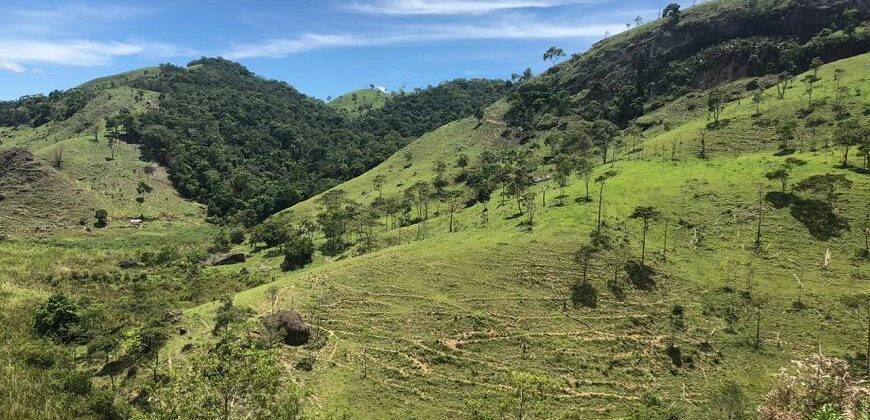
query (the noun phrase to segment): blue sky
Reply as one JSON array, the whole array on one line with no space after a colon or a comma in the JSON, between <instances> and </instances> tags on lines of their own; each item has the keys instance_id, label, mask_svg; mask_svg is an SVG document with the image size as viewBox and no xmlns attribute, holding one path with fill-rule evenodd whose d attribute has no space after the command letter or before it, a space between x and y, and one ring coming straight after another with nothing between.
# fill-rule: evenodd
<instances>
[{"instance_id":1,"label":"blue sky","mask_svg":"<svg viewBox=\"0 0 870 420\"><path fill-rule=\"evenodd\" d=\"M230 1L184 0L136 2L3 1L0 17L0 99L12 99L25 95L69 88L98 77L165 62L182 65L199 56L221 56L239 61L256 73L268 78L283 80L309 95L325 98L372 84L392 89L410 89L460 77L505 78L530 66L536 73L547 66L540 56L551 45L559 46L569 53L582 52L606 34L618 33L638 16L646 20L654 18L667 1L641 0L341 0Z\"/></svg>"}]
</instances>

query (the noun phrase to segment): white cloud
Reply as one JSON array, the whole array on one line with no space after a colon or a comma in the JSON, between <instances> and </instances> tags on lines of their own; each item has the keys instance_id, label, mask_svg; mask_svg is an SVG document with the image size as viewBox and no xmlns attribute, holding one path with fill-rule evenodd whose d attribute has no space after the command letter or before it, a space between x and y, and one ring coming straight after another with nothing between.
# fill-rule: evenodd
<instances>
[{"instance_id":1,"label":"white cloud","mask_svg":"<svg viewBox=\"0 0 870 420\"><path fill-rule=\"evenodd\" d=\"M526 8L545 8L563 5L590 2L581 0L378 0L373 2L363 3L352 3L347 6L348 9L362 13L388 15L442 15L481 14L504 10Z\"/></svg>"},{"instance_id":2,"label":"white cloud","mask_svg":"<svg viewBox=\"0 0 870 420\"><path fill-rule=\"evenodd\" d=\"M152 12L146 8L111 5L90 5L68 4L52 8L35 8L6 10L0 17L0 25L5 33L30 34L45 34L76 33L114 26L125 20L140 17Z\"/></svg>"},{"instance_id":3,"label":"white cloud","mask_svg":"<svg viewBox=\"0 0 870 420\"><path fill-rule=\"evenodd\" d=\"M606 33L615 34L625 30L624 24L562 25L539 22L516 20L511 20L485 25L464 25L454 24L407 27L396 32L381 34L305 34L300 37L271 39L256 43L237 45L223 56L232 59L241 59L255 57L279 57L303 52L333 48L362 47L375 47L402 44L477 39L556 39L601 37Z\"/></svg>"},{"instance_id":4,"label":"white cloud","mask_svg":"<svg viewBox=\"0 0 870 420\"><path fill-rule=\"evenodd\" d=\"M0 70L4 70L13 72L18 73L22 73L26 71L25 67L19 64L11 62L0 61Z\"/></svg>"},{"instance_id":5,"label":"white cloud","mask_svg":"<svg viewBox=\"0 0 870 420\"><path fill-rule=\"evenodd\" d=\"M168 44L131 42L104 42L85 40L69 40L47 41L24 39L0 39L0 69L15 71L24 71L24 65L36 63L78 66L97 66L109 64L113 58L127 56L163 57L193 55L193 51L180 48Z\"/></svg>"}]
</instances>

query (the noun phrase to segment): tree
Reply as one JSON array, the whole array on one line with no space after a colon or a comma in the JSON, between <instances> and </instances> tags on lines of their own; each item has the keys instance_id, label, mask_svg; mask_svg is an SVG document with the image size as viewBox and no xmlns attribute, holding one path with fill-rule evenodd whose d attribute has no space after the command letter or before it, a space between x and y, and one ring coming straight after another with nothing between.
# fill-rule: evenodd
<instances>
[{"instance_id":1,"label":"tree","mask_svg":"<svg viewBox=\"0 0 870 420\"><path fill-rule=\"evenodd\" d=\"M601 227L603 204L603 197L604 187L607 180L617 175L615 171L610 170L601 175L596 178L595 182L600 184L599 193L598 213L597 220L596 235L600 235L601 231Z\"/></svg>"},{"instance_id":2,"label":"tree","mask_svg":"<svg viewBox=\"0 0 870 420\"><path fill-rule=\"evenodd\" d=\"M64 164L64 150L62 145L58 145L54 150L52 158L52 166L56 169L62 169Z\"/></svg>"},{"instance_id":3,"label":"tree","mask_svg":"<svg viewBox=\"0 0 870 420\"><path fill-rule=\"evenodd\" d=\"M465 168L467 167L469 163L469 159L468 155L463 153L463 154L458 155L456 163L456 166L460 168Z\"/></svg>"},{"instance_id":4,"label":"tree","mask_svg":"<svg viewBox=\"0 0 870 420\"><path fill-rule=\"evenodd\" d=\"M794 134L797 126L797 122L792 119L786 119L777 126L776 131L778 137L780 141L779 147L782 149L787 149L789 146L789 141L794 138Z\"/></svg>"},{"instance_id":5,"label":"tree","mask_svg":"<svg viewBox=\"0 0 870 420\"><path fill-rule=\"evenodd\" d=\"M286 242L290 237L293 230L289 224L276 218L270 218L252 229L249 241L252 247L256 247L258 244L263 243L269 248L276 247Z\"/></svg>"},{"instance_id":6,"label":"tree","mask_svg":"<svg viewBox=\"0 0 870 420\"><path fill-rule=\"evenodd\" d=\"M680 5L676 3L669 3L663 10L662 14L662 18L668 19L672 23L676 23L679 19L681 15Z\"/></svg>"},{"instance_id":7,"label":"tree","mask_svg":"<svg viewBox=\"0 0 870 420\"><path fill-rule=\"evenodd\" d=\"M786 167L781 167L777 169L766 173L765 176L768 180L775 181L779 181L781 184L781 192L786 193L787 183L790 177L790 169Z\"/></svg>"},{"instance_id":8,"label":"tree","mask_svg":"<svg viewBox=\"0 0 870 420\"><path fill-rule=\"evenodd\" d=\"M585 201L591 201L589 194L589 187L592 176L595 168L592 162L588 159L584 157L580 157L576 162L576 170L581 177L584 181L585 189Z\"/></svg>"},{"instance_id":9,"label":"tree","mask_svg":"<svg viewBox=\"0 0 870 420\"><path fill-rule=\"evenodd\" d=\"M454 232L454 216L457 211L459 211L461 205L460 201L461 197L461 192L457 190L453 190L449 191L446 191L443 198L447 203L447 208L449 216L448 223L448 232L450 233Z\"/></svg>"},{"instance_id":10,"label":"tree","mask_svg":"<svg viewBox=\"0 0 870 420\"><path fill-rule=\"evenodd\" d=\"M174 368L163 386L155 387L150 399L150 407L154 418L164 420L183 418L197 419L268 418L294 419L300 417L302 393L293 382L282 379L281 364L273 351L258 349L238 339L230 339L221 341L194 355L180 365Z\"/></svg>"},{"instance_id":11,"label":"tree","mask_svg":"<svg viewBox=\"0 0 870 420\"><path fill-rule=\"evenodd\" d=\"M834 134L834 141L843 148L843 153L842 164L844 167L848 166L848 156L852 147L867 141L867 138L870 134L870 130L863 126L856 119L848 119L837 124Z\"/></svg>"},{"instance_id":12,"label":"tree","mask_svg":"<svg viewBox=\"0 0 870 420\"><path fill-rule=\"evenodd\" d=\"M225 295L220 298L219 305L215 312L215 323L213 330L213 335L226 334L231 333L231 327L242 323L248 318L250 314L249 310L238 307L234 305L232 296Z\"/></svg>"},{"instance_id":13,"label":"tree","mask_svg":"<svg viewBox=\"0 0 870 420\"><path fill-rule=\"evenodd\" d=\"M108 212L104 209L99 209L95 211L95 217L96 221L94 225L95 227L102 228L106 227L108 223Z\"/></svg>"},{"instance_id":14,"label":"tree","mask_svg":"<svg viewBox=\"0 0 870 420\"><path fill-rule=\"evenodd\" d=\"M791 73L787 72L781 72L777 77L776 87L779 100L783 99L786 92L794 77Z\"/></svg>"},{"instance_id":15,"label":"tree","mask_svg":"<svg viewBox=\"0 0 870 420\"><path fill-rule=\"evenodd\" d=\"M135 199L140 206L144 203L146 194L150 194L154 189L149 185L141 180L137 186L137 191L138 197Z\"/></svg>"},{"instance_id":16,"label":"tree","mask_svg":"<svg viewBox=\"0 0 870 420\"><path fill-rule=\"evenodd\" d=\"M383 175L379 174L374 177L373 184L374 188L378 191L379 195L379 198L383 199L383 188L386 177Z\"/></svg>"},{"instance_id":17,"label":"tree","mask_svg":"<svg viewBox=\"0 0 870 420\"><path fill-rule=\"evenodd\" d=\"M820 80L818 76L818 70L821 65L823 65L823 61L818 57L815 57L812 61L810 66L812 70L812 74L807 75L801 80L806 84L806 88L805 92L808 97L808 109L813 107L812 99L814 88L814 84Z\"/></svg>"},{"instance_id":18,"label":"tree","mask_svg":"<svg viewBox=\"0 0 870 420\"><path fill-rule=\"evenodd\" d=\"M563 50L552 45L543 55L543 61L550 61L554 66L559 58L565 57L565 54Z\"/></svg>"},{"instance_id":19,"label":"tree","mask_svg":"<svg viewBox=\"0 0 870 420\"><path fill-rule=\"evenodd\" d=\"M649 206L640 206L635 208L633 212L629 217L633 219L641 219L643 224L642 247L641 265L645 267L645 244L648 231L649 231L650 223L660 217L660 212L653 207Z\"/></svg>"},{"instance_id":20,"label":"tree","mask_svg":"<svg viewBox=\"0 0 870 420\"><path fill-rule=\"evenodd\" d=\"M534 219L536 207L535 193L532 191L526 191L521 198L525 209L526 221L527 226L531 229L534 223Z\"/></svg>"},{"instance_id":21,"label":"tree","mask_svg":"<svg viewBox=\"0 0 870 420\"><path fill-rule=\"evenodd\" d=\"M713 88L708 94L707 103L708 111L713 118L715 125L719 123L722 110L727 102L727 95L722 89L718 88Z\"/></svg>"},{"instance_id":22,"label":"tree","mask_svg":"<svg viewBox=\"0 0 870 420\"><path fill-rule=\"evenodd\" d=\"M585 244L575 253L574 260L581 264L582 270L582 280L585 284L588 279L587 277L589 265L594 258L596 254L602 250L593 244Z\"/></svg>"},{"instance_id":23,"label":"tree","mask_svg":"<svg viewBox=\"0 0 870 420\"><path fill-rule=\"evenodd\" d=\"M477 121L478 125L482 124L484 120L485 116L484 110L483 107L476 107L474 113L474 117Z\"/></svg>"},{"instance_id":24,"label":"tree","mask_svg":"<svg viewBox=\"0 0 870 420\"><path fill-rule=\"evenodd\" d=\"M763 102L765 98L765 92L763 88L759 87L753 95L752 100L756 107L756 111L755 114L756 116L760 115L760 107Z\"/></svg>"},{"instance_id":25,"label":"tree","mask_svg":"<svg viewBox=\"0 0 870 420\"><path fill-rule=\"evenodd\" d=\"M289 240L284 244L283 251L284 258L281 265L282 271L292 271L303 267L312 262L313 256L315 249L313 241L308 237L297 232L295 235L291 236Z\"/></svg>"},{"instance_id":26,"label":"tree","mask_svg":"<svg viewBox=\"0 0 870 420\"><path fill-rule=\"evenodd\" d=\"M853 183L844 174L832 174L828 173L823 175L814 175L799 182L794 188L797 191L808 191L815 194L822 194L827 202L832 205L839 195L838 190L843 188L850 189Z\"/></svg>"},{"instance_id":27,"label":"tree","mask_svg":"<svg viewBox=\"0 0 870 420\"><path fill-rule=\"evenodd\" d=\"M565 197L565 189L569 182L571 173L573 169L573 165L568 156L561 154L555 158L556 166L554 176L555 180L561 191L560 193L560 197Z\"/></svg>"},{"instance_id":28,"label":"tree","mask_svg":"<svg viewBox=\"0 0 870 420\"><path fill-rule=\"evenodd\" d=\"M544 142L549 148L549 156L551 159L555 158L558 150L564 141L563 135L557 132L551 132L545 137Z\"/></svg>"}]
</instances>

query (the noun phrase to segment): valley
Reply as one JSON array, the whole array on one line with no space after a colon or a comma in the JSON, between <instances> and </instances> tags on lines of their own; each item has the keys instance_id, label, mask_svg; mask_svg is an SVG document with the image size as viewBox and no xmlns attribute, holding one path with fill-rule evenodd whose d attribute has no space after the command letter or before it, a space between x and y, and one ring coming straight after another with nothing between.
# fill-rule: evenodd
<instances>
[{"instance_id":1,"label":"valley","mask_svg":"<svg viewBox=\"0 0 870 420\"><path fill-rule=\"evenodd\" d=\"M806 419L868 417L870 392L861 380L870 376L870 146L870 58L866 4L841 0L818 2L717 0L675 11L599 42L537 75L519 73L512 80L460 79L408 92L385 92L373 86L323 102L225 59L199 58L186 67L163 65L96 80L71 90L0 103L0 367L0 418L349 418ZM838 373L828 389L792 388L792 406L777 399L797 361L821 360ZM305 323L305 344L285 346L289 326L270 321L279 311L295 311ZM706 33L709 21L729 23ZM801 23L808 12L817 17L812 25Z\"/></svg>"}]
</instances>

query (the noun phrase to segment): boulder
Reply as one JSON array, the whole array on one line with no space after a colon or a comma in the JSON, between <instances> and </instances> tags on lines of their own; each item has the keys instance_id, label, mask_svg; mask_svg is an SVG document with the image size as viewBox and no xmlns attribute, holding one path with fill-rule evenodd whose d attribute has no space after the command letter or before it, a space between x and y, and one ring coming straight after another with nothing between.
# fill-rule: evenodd
<instances>
[{"instance_id":1,"label":"boulder","mask_svg":"<svg viewBox=\"0 0 870 420\"><path fill-rule=\"evenodd\" d=\"M243 263L246 261L246 255L243 253L229 253L222 255L216 255L211 257L206 261L206 265L211 265L216 266Z\"/></svg>"},{"instance_id":2,"label":"boulder","mask_svg":"<svg viewBox=\"0 0 870 420\"><path fill-rule=\"evenodd\" d=\"M280 310L272 314L263 317L263 322L268 326L272 326L278 329L283 336L285 344L292 346L299 346L307 343L310 337L310 330L303 320L300 314L294 311L288 310Z\"/></svg>"}]
</instances>

